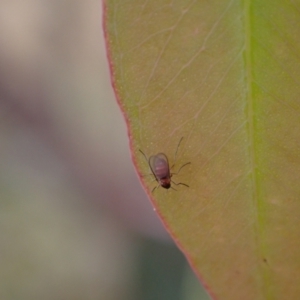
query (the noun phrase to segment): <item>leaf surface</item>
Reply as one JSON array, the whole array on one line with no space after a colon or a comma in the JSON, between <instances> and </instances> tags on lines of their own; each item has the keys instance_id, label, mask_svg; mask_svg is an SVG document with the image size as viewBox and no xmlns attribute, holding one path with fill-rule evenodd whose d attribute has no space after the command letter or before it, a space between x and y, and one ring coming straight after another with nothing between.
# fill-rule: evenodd
<instances>
[{"instance_id":1,"label":"leaf surface","mask_svg":"<svg viewBox=\"0 0 300 300\"><path fill-rule=\"evenodd\" d=\"M174 157L180 138L185 137L179 147L173 173L187 162L192 162L171 178L176 182L187 183L190 187L172 185L178 190L158 188L153 194L149 193L155 185L148 176L143 179L153 203L166 226L213 297L217 299L298 299L300 295L300 286L297 279L300 272L300 227L299 223L300 195L300 2L283 0L221 1L114 0L105 2L104 26L115 91L128 123L134 161L142 174L149 173L149 168L139 149L148 156L163 152L168 156L171 167L174 163Z\"/></svg>"}]
</instances>

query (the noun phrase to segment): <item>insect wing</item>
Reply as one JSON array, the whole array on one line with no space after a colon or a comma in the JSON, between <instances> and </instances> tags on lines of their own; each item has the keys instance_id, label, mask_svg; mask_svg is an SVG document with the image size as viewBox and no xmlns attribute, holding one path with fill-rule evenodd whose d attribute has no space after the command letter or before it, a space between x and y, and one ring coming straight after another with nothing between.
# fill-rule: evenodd
<instances>
[{"instance_id":1,"label":"insect wing","mask_svg":"<svg viewBox=\"0 0 300 300\"><path fill-rule=\"evenodd\" d=\"M170 178L170 173L169 164L167 156L163 153L159 153L159 154L151 156L149 159L149 164L152 172L158 181L162 179L163 178Z\"/></svg>"}]
</instances>

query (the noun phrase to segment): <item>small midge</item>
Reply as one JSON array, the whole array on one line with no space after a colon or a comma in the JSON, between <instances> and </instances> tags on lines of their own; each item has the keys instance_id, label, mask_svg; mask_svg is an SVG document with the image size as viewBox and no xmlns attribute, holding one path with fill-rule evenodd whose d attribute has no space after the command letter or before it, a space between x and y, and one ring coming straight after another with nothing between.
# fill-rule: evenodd
<instances>
[{"instance_id":1,"label":"small midge","mask_svg":"<svg viewBox=\"0 0 300 300\"><path fill-rule=\"evenodd\" d=\"M178 149L183 138L181 138L179 142L175 153L174 162L173 166L170 169L168 157L163 153L159 153L155 155L150 156L148 160L147 157L142 150L139 150L143 155L148 163L152 173L151 175L153 175L158 184L153 188L152 192L157 188L160 186L166 189L172 188L172 189L176 190L171 185L172 183L176 185L183 185L187 187L189 187L187 184L183 183L177 183L172 180L172 176L178 174L183 167L189 164L190 164L190 162L186 163L180 167L178 171L175 173L171 173L171 171L170 171L175 164Z\"/></svg>"}]
</instances>

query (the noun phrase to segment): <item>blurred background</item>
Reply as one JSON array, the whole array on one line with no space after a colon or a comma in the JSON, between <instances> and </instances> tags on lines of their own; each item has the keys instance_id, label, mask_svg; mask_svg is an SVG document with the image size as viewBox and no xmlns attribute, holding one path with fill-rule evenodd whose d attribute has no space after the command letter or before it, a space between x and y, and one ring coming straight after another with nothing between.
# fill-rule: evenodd
<instances>
[{"instance_id":1,"label":"blurred background","mask_svg":"<svg viewBox=\"0 0 300 300\"><path fill-rule=\"evenodd\" d=\"M180 251L176 248L158 219L138 180L131 161L126 127L111 86L102 29L102 5L100 0L0 0L0 149L1 161L0 186L0 299L157 299L187 300L208 299Z\"/></svg>"}]
</instances>

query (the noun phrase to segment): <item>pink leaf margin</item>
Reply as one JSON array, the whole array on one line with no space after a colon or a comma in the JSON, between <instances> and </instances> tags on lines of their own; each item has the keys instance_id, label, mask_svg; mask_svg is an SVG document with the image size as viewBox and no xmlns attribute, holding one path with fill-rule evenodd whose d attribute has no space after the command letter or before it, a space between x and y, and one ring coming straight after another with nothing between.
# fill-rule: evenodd
<instances>
[{"instance_id":1,"label":"pink leaf margin","mask_svg":"<svg viewBox=\"0 0 300 300\"><path fill-rule=\"evenodd\" d=\"M104 35L106 52L109 67L110 79L113 90L118 104L120 108L126 124L129 140L129 144L131 156L132 161L136 172L140 182L143 187L160 219L167 231L177 246L186 258L190 266L196 275L199 280L202 284L209 295L213 300L217 300L216 296L204 280L202 276L198 271L195 263L190 256L188 252L177 238L175 233L171 229L165 221L162 215L158 209L155 201L152 194L145 186L140 173L137 166L137 162L132 150L133 148L133 136L130 127L130 122L126 113L119 94L114 77L114 67L110 49L108 33L106 21L107 19L107 5L106 3L110 0L102 0L102 12L103 16L102 21L102 27Z\"/></svg>"}]
</instances>

